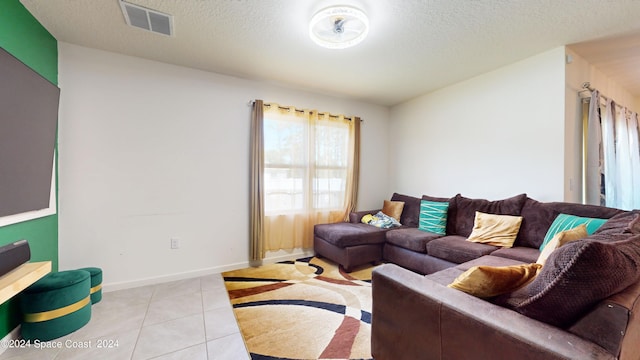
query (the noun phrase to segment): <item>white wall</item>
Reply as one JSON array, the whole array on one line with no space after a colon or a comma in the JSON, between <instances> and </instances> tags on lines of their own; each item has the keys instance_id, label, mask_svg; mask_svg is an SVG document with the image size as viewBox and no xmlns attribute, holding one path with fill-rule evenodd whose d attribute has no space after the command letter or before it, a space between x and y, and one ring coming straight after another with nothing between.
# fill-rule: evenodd
<instances>
[{"instance_id":1,"label":"white wall","mask_svg":"<svg viewBox=\"0 0 640 360\"><path fill-rule=\"evenodd\" d=\"M391 109L390 134L392 190L414 195L452 196L460 192L463 196L499 199L525 192L530 196L541 201L564 200L564 180L564 46L425 95Z\"/></svg>"},{"instance_id":2,"label":"white wall","mask_svg":"<svg viewBox=\"0 0 640 360\"><path fill-rule=\"evenodd\" d=\"M258 98L266 101L363 117L360 201L359 209L377 207L388 195L388 108L342 99L140 59L59 42L59 82L61 89L59 132L59 244L60 270L94 265L103 268L105 287L114 289L243 267L248 265L249 190L249 146L250 100ZM183 245L177 250L170 250L170 237L178 237Z\"/></svg>"}]
</instances>

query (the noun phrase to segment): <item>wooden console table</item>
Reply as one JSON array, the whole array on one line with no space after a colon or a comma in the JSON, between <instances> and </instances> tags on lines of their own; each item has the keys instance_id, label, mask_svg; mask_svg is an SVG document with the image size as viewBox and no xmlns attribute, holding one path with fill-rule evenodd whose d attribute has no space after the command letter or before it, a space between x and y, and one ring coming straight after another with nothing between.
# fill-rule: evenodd
<instances>
[{"instance_id":1,"label":"wooden console table","mask_svg":"<svg viewBox=\"0 0 640 360\"><path fill-rule=\"evenodd\" d=\"M0 304L5 302L50 272L52 268L51 261L39 262L25 263L14 269L8 273L0 277Z\"/></svg>"}]
</instances>

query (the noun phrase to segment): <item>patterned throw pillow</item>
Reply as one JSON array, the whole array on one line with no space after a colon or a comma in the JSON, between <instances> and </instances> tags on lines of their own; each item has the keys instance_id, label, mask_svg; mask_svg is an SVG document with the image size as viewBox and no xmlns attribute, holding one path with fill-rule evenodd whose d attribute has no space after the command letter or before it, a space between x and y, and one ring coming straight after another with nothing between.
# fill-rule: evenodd
<instances>
[{"instance_id":1,"label":"patterned throw pillow","mask_svg":"<svg viewBox=\"0 0 640 360\"><path fill-rule=\"evenodd\" d=\"M542 252L544 248L557 233L574 228L581 224L585 224L588 236L592 234L601 226L609 219L607 219L580 217L567 214L559 214L553 222L548 230L539 249Z\"/></svg>"},{"instance_id":2,"label":"patterned throw pillow","mask_svg":"<svg viewBox=\"0 0 640 360\"><path fill-rule=\"evenodd\" d=\"M368 214L362 217L361 222L380 228L389 228L402 226L396 219L392 217L387 215L380 211L374 215Z\"/></svg>"},{"instance_id":3,"label":"patterned throw pillow","mask_svg":"<svg viewBox=\"0 0 640 360\"><path fill-rule=\"evenodd\" d=\"M421 200L420 207L419 224L418 228L421 230L430 232L441 235L446 235L447 215L449 206L449 202L435 202L433 201Z\"/></svg>"}]
</instances>

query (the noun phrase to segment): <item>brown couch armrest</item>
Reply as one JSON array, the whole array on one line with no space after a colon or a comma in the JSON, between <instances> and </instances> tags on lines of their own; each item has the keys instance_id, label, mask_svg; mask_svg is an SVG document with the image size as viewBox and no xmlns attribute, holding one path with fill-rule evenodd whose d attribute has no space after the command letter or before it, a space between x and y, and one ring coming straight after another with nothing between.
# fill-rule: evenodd
<instances>
[{"instance_id":1,"label":"brown couch armrest","mask_svg":"<svg viewBox=\"0 0 640 360\"><path fill-rule=\"evenodd\" d=\"M372 355L376 360L397 359L441 359L439 332L440 325L439 318L440 304L429 299L421 291L430 291L433 286L433 281L426 282L423 276L409 271L392 264L386 264L374 269L372 280L372 306L371 345Z\"/></svg>"},{"instance_id":2,"label":"brown couch armrest","mask_svg":"<svg viewBox=\"0 0 640 360\"><path fill-rule=\"evenodd\" d=\"M351 212L349 215L349 222L352 223L360 223L363 216L367 214L375 214L382 210L380 209L376 209L378 210L359 211L355 212Z\"/></svg>"},{"instance_id":3,"label":"brown couch armrest","mask_svg":"<svg viewBox=\"0 0 640 360\"><path fill-rule=\"evenodd\" d=\"M613 355L596 345L566 331L527 317L515 312L442 285L420 275L392 264L386 264L376 269L373 274L372 323L372 353L376 360L394 359L439 358L458 359L468 358L501 359L513 358L524 359L614 359Z\"/></svg>"},{"instance_id":4,"label":"brown couch armrest","mask_svg":"<svg viewBox=\"0 0 640 360\"><path fill-rule=\"evenodd\" d=\"M640 306L640 282L636 282L623 291L604 300L572 325L568 330L575 334L598 344L613 354L619 355L619 359L640 359L640 321L638 317Z\"/></svg>"}]
</instances>

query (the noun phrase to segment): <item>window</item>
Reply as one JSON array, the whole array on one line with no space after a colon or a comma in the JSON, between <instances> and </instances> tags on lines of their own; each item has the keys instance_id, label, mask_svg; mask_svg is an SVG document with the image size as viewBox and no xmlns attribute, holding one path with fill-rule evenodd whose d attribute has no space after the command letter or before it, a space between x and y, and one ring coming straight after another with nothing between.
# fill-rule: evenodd
<instances>
[{"instance_id":1,"label":"window","mask_svg":"<svg viewBox=\"0 0 640 360\"><path fill-rule=\"evenodd\" d=\"M343 208L344 204L348 171L349 137L349 122L343 121L322 120L314 122L303 116L289 115L289 112L264 114L264 172L265 214L289 213L310 210L334 210Z\"/></svg>"},{"instance_id":2,"label":"window","mask_svg":"<svg viewBox=\"0 0 640 360\"><path fill-rule=\"evenodd\" d=\"M348 119L343 116L285 107L274 104L264 104L257 99L254 109L252 132L251 250L253 261L264 257L266 251L284 249L311 248L313 243L313 228L315 224L342 221L355 206L357 187L359 152L359 118Z\"/></svg>"}]
</instances>

